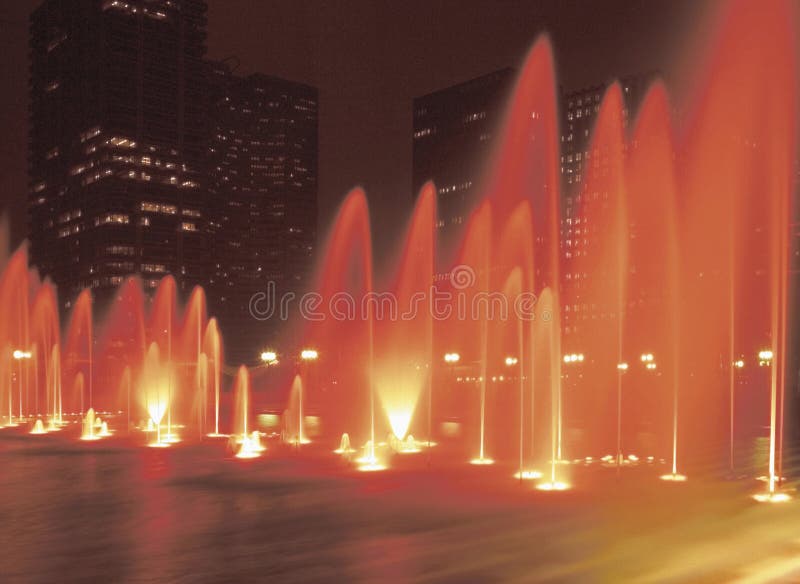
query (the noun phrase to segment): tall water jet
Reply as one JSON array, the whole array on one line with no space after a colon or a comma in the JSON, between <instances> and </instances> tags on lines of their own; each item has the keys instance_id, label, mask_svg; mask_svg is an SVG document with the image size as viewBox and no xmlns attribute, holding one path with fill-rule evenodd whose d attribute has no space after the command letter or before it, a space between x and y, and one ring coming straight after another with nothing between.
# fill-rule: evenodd
<instances>
[{"instance_id":1,"label":"tall water jet","mask_svg":"<svg viewBox=\"0 0 800 584\"><path fill-rule=\"evenodd\" d=\"M618 466L623 459L623 370L617 367L624 362L623 341L627 278L629 225L627 220L624 168L623 106L621 88L617 82L608 88L600 105L580 186L579 195L569 200L566 213L568 231L575 234L580 245L567 255L567 272L571 277L565 291L565 303L572 308L568 338L564 342L571 354L585 355L588 378L600 389L591 392L583 408L592 441L613 452ZM580 314L591 306L601 317L598 322L586 323ZM608 424L606 420L614 420L614 425Z\"/></svg>"},{"instance_id":2,"label":"tall water jet","mask_svg":"<svg viewBox=\"0 0 800 584\"><path fill-rule=\"evenodd\" d=\"M212 383L214 391L214 431L208 436L215 437L223 436L220 432L219 420L220 412L220 384L222 367L221 354L221 338L216 319L212 318L208 322L204 336L204 342L205 352L209 357L209 366L213 372Z\"/></svg>"},{"instance_id":3,"label":"tall water jet","mask_svg":"<svg viewBox=\"0 0 800 584\"><path fill-rule=\"evenodd\" d=\"M550 407L551 411L550 428L550 444L551 448L549 480L538 484L537 489L548 491L561 491L570 487L559 475L558 470L561 460L558 456L560 419L562 409L560 404L562 397L560 389L560 380L555 376L559 375L561 358L557 351L559 346L557 338L561 333L552 323L551 316L554 309L554 297L549 288L544 288L540 294L536 309L535 328L536 332L535 345L544 358L545 366L536 369L542 371L545 382L550 388Z\"/></svg>"},{"instance_id":4,"label":"tall water jet","mask_svg":"<svg viewBox=\"0 0 800 584\"><path fill-rule=\"evenodd\" d=\"M340 208L324 247L324 253L316 275L315 294L319 301L314 308L321 316L308 324L304 338L325 357L333 381L330 392L320 392L316 398L320 412L327 420L325 427L329 439L337 439L344 431L353 436L366 436L374 445L377 422L374 359L374 306L372 302L356 303L353 298L368 298L373 291L372 247L367 199L363 190L357 188L348 193ZM344 347L341 338L347 338L350 342Z\"/></svg>"},{"instance_id":5,"label":"tall water jet","mask_svg":"<svg viewBox=\"0 0 800 584\"><path fill-rule=\"evenodd\" d=\"M88 441L92 441L100 439L99 435L96 431L95 424L96 426L95 412L93 408L89 408L82 420L82 429L81 440Z\"/></svg>"},{"instance_id":6,"label":"tall water jet","mask_svg":"<svg viewBox=\"0 0 800 584\"><path fill-rule=\"evenodd\" d=\"M304 415L303 411L304 389L304 381L300 374L294 376L290 392L289 406L287 410L287 414L288 418L285 422L288 433L287 438L289 442L297 446L310 443L304 432Z\"/></svg>"},{"instance_id":7,"label":"tall water jet","mask_svg":"<svg viewBox=\"0 0 800 584\"><path fill-rule=\"evenodd\" d=\"M49 430L55 430L64 425L63 415L62 380L61 365L59 345L55 343L51 350L49 370L49 374L46 379L47 385L47 393L51 396L50 401L52 405L52 411L49 423Z\"/></svg>"},{"instance_id":8,"label":"tall water jet","mask_svg":"<svg viewBox=\"0 0 800 584\"><path fill-rule=\"evenodd\" d=\"M38 396L40 392L38 378L40 368L44 369L45 406L44 413L49 414L52 410L52 396L50 390L52 386L52 357L53 351L60 343L59 319L58 315L56 293L54 287L49 281L44 281L36 292L31 312L31 322L33 350L36 357L35 364L36 381L35 386L35 408L37 415L39 412Z\"/></svg>"},{"instance_id":9,"label":"tall water jet","mask_svg":"<svg viewBox=\"0 0 800 584\"><path fill-rule=\"evenodd\" d=\"M249 419L250 415L250 383L249 372L245 366L240 366L235 380L234 393L235 404L233 425L234 434L239 436L240 446L235 456L242 459L258 457L264 449L261 445L258 431L250 431Z\"/></svg>"},{"instance_id":10,"label":"tall water jet","mask_svg":"<svg viewBox=\"0 0 800 584\"><path fill-rule=\"evenodd\" d=\"M516 207L501 230L498 254L506 264L506 268L500 270L500 274L508 274L502 291L506 297L513 300L513 312L510 316L513 324L513 330L509 331L508 351L504 354L494 355L493 359L504 362L507 367L518 370L519 382L519 468L517 479L533 479L541 476L535 468L536 398L535 391L534 329L536 304L534 255L535 249L531 203L524 199ZM526 413L529 420L529 459L527 469L524 453L525 445L525 423ZM529 411L525 412L525 383L526 371L530 381ZM526 360L526 340L530 357Z\"/></svg>"},{"instance_id":11,"label":"tall water jet","mask_svg":"<svg viewBox=\"0 0 800 584\"><path fill-rule=\"evenodd\" d=\"M202 376L201 371L201 356L203 352L203 334L206 327L207 317L205 293L201 287L197 286L193 288L186 306L180 328L180 339L176 357L185 373L182 377L183 384L193 389L189 407L191 417L196 420L196 424L201 434L206 432L208 396L204 392L205 387L201 383Z\"/></svg>"},{"instance_id":12,"label":"tall water jet","mask_svg":"<svg viewBox=\"0 0 800 584\"><path fill-rule=\"evenodd\" d=\"M79 411L83 414L87 402L90 409L93 405L93 341L92 300L91 291L87 289L81 292L75 302L72 311L67 331L65 364L71 376L81 372L87 382L88 398L84 395L84 389L79 394Z\"/></svg>"},{"instance_id":13,"label":"tall water jet","mask_svg":"<svg viewBox=\"0 0 800 584\"><path fill-rule=\"evenodd\" d=\"M148 345L144 316L144 306L145 300L140 278L132 276L126 279L115 292L113 301L102 319L97 324L97 331L95 335L95 377L96 381L95 408L107 409L111 411L127 411L130 416L133 403L129 403L132 391L133 378L141 371Z\"/></svg>"},{"instance_id":14,"label":"tall water jet","mask_svg":"<svg viewBox=\"0 0 800 584\"><path fill-rule=\"evenodd\" d=\"M550 316L551 325L559 332L555 340L555 355L561 354L561 255L562 201L560 189L561 181L560 140L556 77L552 46L548 35L540 35L526 57L509 103L492 163L489 168L489 177L486 188L487 196L492 203L499 238L504 236L503 226L511 213L519 213L518 202L527 201L531 210L530 229L536 236L525 253L533 253L535 260L521 257L523 269L536 267L535 279L529 290L532 294L549 287L554 300ZM562 428L563 412L559 409L556 450L558 459L562 458ZM558 359L556 375L560 409L562 401L561 363ZM504 256L495 254L495 263L504 264ZM531 428L531 453L535 433ZM532 419L535 400L531 399ZM529 336L533 338L532 322ZM535 360L529 359L532 368Z\"/></svg>"},{"instance_id":15,"label":"tall water jet","mask_svg":"<svg viewBox=\"0 0 800 584\"><path fill-rule=\"evenodd\" d=\"M132 374L130 366L125 366L120 383L120 391L124 391L126 396L127 431L130 431L132 424L132 404L131 400L132 386Z\"/></svg>"},{"instance_id":16,"label":"tall water jet","mask_svg":"<svg viewBox=\"0 0 800 584\"><path fill-rule=\"evenodd\" d=\"M492 213L490 203L484 202L472 215L466 231L465 239L459 258L460 263L450 273L450 285L456 291L458 299L457 305L460 334L479 339L477 347L470 347L479 361L480 373L478 377L479 391L478 456L470 460L471 464L482 465L493 464L494 460L486 455L486 406L488 331L488 313L490 309L490 256L492 232ZM475 307L483 306L485 313L481 314Z\"/></svg>"},{"instance_id":17,"label":"tall water jet","mask_svg":"<svg viewBox=\"0 0 800 584\"><path fill-rule=\"evenodd\" d=\"M427 434L428 443L432 445L432 405L431 370L433 334L433 314L422 303L428 295L433 279L435 241L434 236L436 209L435 188L432 183L425 183L420 192L396 262L397 268L388 287L390 294L375 293L365 297L364 302L375 316L375 350L374 383L379 400L388 420L393 435L400 441L404 440L410 431ZM423 393L427 394L426 423L412 426Z\"/></svg>"},{"instance_id":18,"label":"tall water jet","mask_svg":"<svg viewBox=\"0 0 800 584\"><path fill-rule=\"evenodd\" d=\"M632 145L628 152L626 186L631 195L628 200L628 212L630 220L631 240L638 244L631 249L628 286L631 308L631 314L627 322L626 331L630 344L639 347L655 347L658 364L667 376L665 385L654 383L656 390L662 389L671 394L671 473L663 476L664 480L682 480L686 478L678 473L679 401L680 375L680 304L681 276L677 229L677 188L673 165L674 146L670 118L670 107L665 87L658 81L651 86L638 113L630 141ZM661 310L653 310L648 299L660 297ZM647 360L645 374L651 377L656 370ZM639 420L646 415L640 400ZM653 257L661 258L661 262L652 262Z\"/></svg>"},{"instance_id":19,"label":"tall water jet","mask_svg":"<svg viewBox=\"0 0 800 584\"><path fill-rule=\"evenodd\" d=\"M145 358L139 382L138 399L148 415L148 419L152 424L156 433L155 442L151 442L149 446L160 447L169 446L168 442L162 440L161 427L164 416L169 407L171 380L172 373L169 364L165 365L160 362L159 346L153 341L149 347Z\"/></svg>"},{"instance_id":20,"label":"tall water jet","mask_svg":"<svg viewBox=\"0 0 800 584\"><path fill-rule=\"evenodd\" d=\"M172 415L174 407L175 378L172 372L173 366L173 334L176 315L176 282L172 276L167 276L160 281L153 302L150 317L151 339L160 339L159 346L165 354L164 360L170 372L166 377L167 386L166 407L165 415L167 427L164 441L168 442L175 439L172 427Z\"/></svg>"}]
</instances>

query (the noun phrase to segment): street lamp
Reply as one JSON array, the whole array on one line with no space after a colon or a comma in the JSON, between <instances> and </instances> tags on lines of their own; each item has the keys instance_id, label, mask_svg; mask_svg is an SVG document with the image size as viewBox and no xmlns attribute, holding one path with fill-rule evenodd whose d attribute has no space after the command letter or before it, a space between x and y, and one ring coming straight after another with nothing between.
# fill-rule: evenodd
<instances>
[{"instance_id":1,"label":"street lamp","mask_svg":"<svg viewBox=\"0 0 800 584\"><path fill-rule=\"evenodd\" d=\"M272 365L277 363L277 352L270 350L266 350L261 353L260 357L262 362L263 362L267 365Z\"/></svg>"},{"instance_id":2,"label":"street lamp","mask_svg":"<svg viewBox=\"0 0 800 584\"><path fill-rule=\"evenodd\" d=\"M584 356L581 352L576 354L574 353L572 354L568 354L563 356L564 363L584 362Z\"/></svg>"},{"instance_id":3,"label":"street lamp","mask_svg":"<svg viewBox=\"0 0 800 584\"><path fill-rule=\"evenodd\" d=\"M444 356L444 360L446 363L453 364L457 363L460 359L460 355L458 353L452 352L454 353L446 353Z\"/></svg>"},{"instance_id":4,"label":"street lamp","mask_svg":"<svg viewBox=\"0 0 800 584\"><path fill-rule=\"evenodd\" d=\"M303 349L300 354L300 358L305 361L309 361L318 359L318 351L314 349Z\"/></svg>"},{"instance_id":5,"label":"street lamp","mask_svg":"<svg viewBox=\"0 0 800 584\"><path fill-rule=\"evenodd\" d=\"M745 364L744 360L740 359L733 363L734 367L739 369L743 368Z\"/></svg>"},{"instance_id":6,"label":"street lamp","mask_svg":"<svg viewBox=\"0 0 800 584\"><path fill-rule=\"evenodd\" d=\"M766 349L758 352L759 366L769 366L774 358L774 354L772 350Z\"/></svg>"},{"instance_id":7,"label":"street lamp","mask_svg":"<svg viewBox=\"0 0 800 584\"><path fill-rule=\"evenodd\" d=\"M621 372L627 371L629 366L627 362L617 363L617 369Z\"/></svg>"},{"instance_id":8,"label":"street lamp","mask_svg":"<svg viewBox=\"0 0 800 584\"><path fill-rule=\"evenodd\" d=\"M505 364L510 367L515 365L518 363L518 359L515 357L509 356L505 358Z\"/></svg>"}]
</instances>

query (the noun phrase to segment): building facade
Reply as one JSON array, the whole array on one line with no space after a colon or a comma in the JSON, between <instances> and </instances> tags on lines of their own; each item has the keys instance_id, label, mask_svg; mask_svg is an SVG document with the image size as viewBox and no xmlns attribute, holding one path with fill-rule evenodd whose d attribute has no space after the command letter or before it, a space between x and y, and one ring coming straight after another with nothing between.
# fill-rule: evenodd
<instances>
[{"instance_id":1,"label":"building facade","mask_svg":"<svg viewBox=\"0 0 800 584\"><path fill-rule=\"evenodd\" d=\"M206 199L201 170L205 149L203 57L206 49L206 3L201 0L45 0L30 16L30 180L29 213L32 262L58 286L63 311L83 288L91 288L98 304L110 299L115 288L129 274L141 273L145 288L154 288L161 277L173 273L183 294L207 279Z\"/></svg>"},{"instance_id":2,"label":"building facade","mask_svg":"<svg viewBox=\"0 0 800 584\"><path fill-rule=\"evenodd\" d=\"M211 63L209 67L212 101L209 113L211 127L208 156L213 272L208 288L211 311L218 316L226 343L226 353L230 359L240 362L252 362L266 345L275 344L277 334L286 329L278 314L261 321L251 314L250 303L254 294L261 292L279 297L286 293L301 294L307 285L316 246L318 153L318 91L310 86L260 74L236 76L225 63Z\"/></svg>"},{"instance_id":3,"label":"building facade","mask_svg":"<svg viewBox=\"0 0 800 584\"><path fill-rule=\"evenodd\" d=\"M437 238L446 258L460 239L467 221L476 204L480 182L492 149L516 75L515 69L507 68L413 99L413 153L412 186L414 194L418 194L424 183L432 179L437 189Z\"/></svg>"}]
</instances>

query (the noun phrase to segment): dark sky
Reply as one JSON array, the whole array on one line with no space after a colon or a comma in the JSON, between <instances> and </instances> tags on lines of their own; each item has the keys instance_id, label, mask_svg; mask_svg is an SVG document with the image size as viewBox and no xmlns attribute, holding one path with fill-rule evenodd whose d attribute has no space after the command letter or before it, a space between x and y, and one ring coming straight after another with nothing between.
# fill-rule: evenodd
<instances>
[{"instance_id":1,"label":"dark sky","mask_svg":"<svg viewBox=\"0 0 800 584\"><path fill-rule=\"evenodd\" d=\"M209 58L239 57L241 73L258 71L308 83L320 89L320 225L325 229L346 191L356 184L365 187L371 202L375 232L384 243L400 232L411 206L411 98L507 66L518 66L538 33L549 30L554 42L560 83L570 89L601 82L611 77L655 69L670 73L688 38L702 31L698 0L209 0L208 27ZM9 210L14 244L25 236L26 145L27 125L27 16L39 0L13 0L0 7L0 45L3 55L0 107L0 204Z\"/></svg>"}]
</instances>

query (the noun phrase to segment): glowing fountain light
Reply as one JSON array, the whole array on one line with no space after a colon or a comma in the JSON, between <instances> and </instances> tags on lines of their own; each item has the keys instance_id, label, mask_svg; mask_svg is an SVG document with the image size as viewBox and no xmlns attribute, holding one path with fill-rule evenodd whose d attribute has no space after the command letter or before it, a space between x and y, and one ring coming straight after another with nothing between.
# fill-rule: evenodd
<instances>
[{"instance_id":1,"label":"glowing fountain light","mask_svg":"<svg viewBox=\"0 0 800 584\"><path fill-rule=\"evenodd\" d=\"M558 481L552 481L548 482L540 483L535 487L539 490L546 491L564 491L569 489L570 485L566 483Z\"/></svg>"},{"instance_id":2,"label":"glowing fountain light","mask_svg":"<svg viewBox=\"0 0 800 584\"><path fill-rule=\"evenodd\" d=\"M234 423L238 425L239 434L236 442L241 445L235 456L241 459L257 458L264 450L260 441L260 435L258 431L249 431L250 403L250 379L248 369L244 366L240 366L237 373L234 389L234 399L235 403L234 414Z\"/></svg>"},{"instance_id":3,"label":"glowing fountain light","mask_svg":"<svg viewBox=\"0 0 800 584\"><path fill-rule=\"evenodd\" d=\"M236 458L243 459L250 459L259 457L260 453L252 448L251 448L249 439L243 440L243 442L239 450L235 455Z\"/></svg>"},{"instance_id":4,"label":"glowing fountain light","mask_svg":"<svg viewBox=\"0 0 800 584\"><path fill-rule=\"evenodd\" d=\"M470 464L479 466L486 465L490 465L494 464L494 460L481 455L477 457L470 460Z\"/></svg>"},{"instance_id":5,"label":"glowing fountain light","mask_svg":"<svg viewBox=\"0 0 800 584\"><path fill-rule=\"evenodd\" d=\"M791 500L791 496L785 492L771 492L754 494L752 498L758 502L777 503L787 502Z\"/></svg>"},{"instance_id":6,"label":"glowing fountain light","mask_svg":"<svg viewBox=\"0 0 800 584\"><path fill-rule=\"evenodd\" d=\"M515 472L514 478L521 480L535 480L539 479L543 476L541 472L537 470L524 470Z\"/></svg>"},{"instance_id":7,"label":"glowing fountain light","mask_svg":"<svg viewBox=\"0 0 800 584\"><path fill-rule=\"evenodd\" d=\"M396 452L402 454L418 453L421 452L421 444L414 439L413 435L408 435L405 440L399 439L396 435L392 434L389 437L389 443L392 449Z\"/></svg>"},{"instance_id":8,"label":"glowing fountain light","mask_svg":"<svg viewBox=\"0 0 800 584\"><path fill-rule=\"evenodd\" d=\"M167 447L172 443L162 437L161 429L162 421L168 411L171 394L171 370L160 363L158 346L155 342L150 344L146 355L141 378L142 389L141 391L144 402L145 409L148 414L148 429L155 428L155 441L148 444L148 446L160 448ZM168 425L167 438L171 433L171 425Z\"/></svg>"},{"instance_id":9,"label":"glowing fountain light","mask_svg":"<svg viewBox=\"0 0 800 584\"><path fill-rule=\"evenodd\" d=\"M374 442L368 441L364 447L364 455L355 461L359 464L358 470L366 472L374 472L387 469L385 465L381 464L376 455Z\"/></svg>"},{"instance_id":10,"label":"glowing fountain light","mask_svg":"<svg viewBox=\"0 0 800 584\"><path fill-rule=\"evenodd\" d=\"M35 423L30 433L36 435L46 434L47 432L41 419L42 418L38 418Z\"/></svg>"},{"instance_id":11,"label":"glowing fountain light","mask_svg":"<svg viewBox=\"0 0 800 584\"><path fill-rule=\"evenodd\" d=\"M392 432L392 436L398 441L402 442L406 435L411 421L412 413L410 410L395 410L387 413Z\"/></svg>"},{"instance_id":12,"label":"glowing fountain light","mask_svg":"<svg viewBox=\"0 0 800 584\"><path fill-rule=\"evenodd\" d=\"M266 448L261 445L259 432L255 431L250 434L246 434L241 437L241 445L235 457L241 459L250 459L259 457Z\"/></svg>"},{"instance_id":13,"label":"glowing fountain light","mask_svg":"<svg viewBox=\"0 0 800 584\"><path fill-rule=\"evenodd\" d=\"M672 473L664 474L659 477L661 480L673 482L684 482L688 479L686 476L678 473Z\"/></svg>"},{"instance_id":14,"label":"glowing fountain light","mask_svg":"<svg viewBox=\"0 0 800 584\"><path fill-rule=\"evenodd\" d=\"M82 422L82 434L80 439L84 441L92 441L100 439L101 437L99 433L95 433L95 412L93 408L89 408Z\"/></svg>"},{"instance_id":15,"label":"glowing fountain light","mask_svg":"<svg viewBox=\"0 0 800 584\"><path fill-rule=\"evenodd\" d=\"M356 451L351 446L350 438L348 433L343 433L340 440L340 447L333 452L339 454L350 454Z\"/></svg>"}]
</instances>

